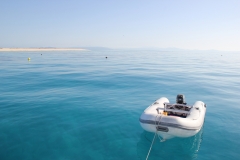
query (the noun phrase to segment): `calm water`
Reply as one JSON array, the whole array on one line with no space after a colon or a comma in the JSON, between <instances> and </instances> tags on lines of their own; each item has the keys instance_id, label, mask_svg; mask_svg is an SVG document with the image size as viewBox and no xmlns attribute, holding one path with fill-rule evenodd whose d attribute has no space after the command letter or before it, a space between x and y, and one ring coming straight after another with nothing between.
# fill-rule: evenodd
<instances>
[{"instance_id":1,"label":"calm water","mask_svg":"<svg viewBox=\"0 0 240 160\"><path fill-rule=\"evenodd\" d=\"M143 110L155 100L163 96L167 97L171 102L175 102L175 96L180 93L185 94L188 104L193 104L197 99L207 103L207 110L204 127L196 136L184 139L176 138L163 142L155 141L149 159L185 159L197 159L201 160L208 159L240 159L240 65L240 53L200 51L177 51L171 52L143 50L95 50L80 52L76 51L66 52L0 52L0 160L14 160L18 159L31 160L50 160L57 159L61 160L78 159L145 159L147 155L154 134L146 132L141 128L138 120ZM27 57L31 57L31 62L27 61Z\"/></svg>"}]
</instances>

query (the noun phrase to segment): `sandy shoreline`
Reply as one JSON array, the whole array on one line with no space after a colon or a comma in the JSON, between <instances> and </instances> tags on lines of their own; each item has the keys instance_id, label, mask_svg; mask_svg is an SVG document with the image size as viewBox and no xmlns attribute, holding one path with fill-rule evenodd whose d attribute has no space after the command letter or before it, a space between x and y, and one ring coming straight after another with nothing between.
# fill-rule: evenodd
<instances>
[{"instance_id":1,"label":"sandy shoreline","mask_svg":"<svg viewBox=\"0 0 240 160\"><path fill-rule=\"evenodd\" d=\"M87 49L73 48L0 48L0 52L3 51L7 51L5 52L12 51L87 51Z\"/></svg>"}]
</instances>

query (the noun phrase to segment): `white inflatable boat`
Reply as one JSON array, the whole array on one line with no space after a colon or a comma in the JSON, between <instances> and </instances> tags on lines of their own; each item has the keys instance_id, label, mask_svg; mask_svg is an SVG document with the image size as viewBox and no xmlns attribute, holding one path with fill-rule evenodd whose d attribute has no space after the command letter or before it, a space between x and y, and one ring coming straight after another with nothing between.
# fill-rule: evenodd
<instances>
[{"instance_id":1,"label":"white inflatable boat","mask_svg":"<svg viewBox=\"0 0 240 160\"><path fill-rule=\"evenodd\" d=\"M194 135L198 133L203 125L206 111L206 104L201 101L196 101L194 105L188 105L185 103L185 99L184 95L178 94L175 104L170 104L167 98L163 97L157 100L145 110L139 119L141 125L144 130L151 132L156 133L164 139L169 139L175 137L189 137Z\"/></svg>"}]
</instances>

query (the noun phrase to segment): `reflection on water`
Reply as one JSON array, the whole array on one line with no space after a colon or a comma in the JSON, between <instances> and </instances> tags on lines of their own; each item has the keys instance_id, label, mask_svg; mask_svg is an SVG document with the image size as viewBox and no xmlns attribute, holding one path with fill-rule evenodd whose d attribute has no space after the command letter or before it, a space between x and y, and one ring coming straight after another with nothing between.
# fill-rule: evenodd
<instances>
[{"instance_id":1,"label":"reflection on water","mask_svg":"<svg viewBox=\"0 0 240 160\"><path fill-rule=\"evenodd\" d=\"M149 159L178 159L176 160L183 159L196 159L201 145L203 133L203 127L199 132L199 133L194 136L187 138L175 138L161 142L160 143L160 139L156 138L154 143L150 154ZM147 154L154 136L154 134L149 132L143 131L143 132L137 145L137 152L139 159L146 159Z\"/></svg>"}]
</instances>

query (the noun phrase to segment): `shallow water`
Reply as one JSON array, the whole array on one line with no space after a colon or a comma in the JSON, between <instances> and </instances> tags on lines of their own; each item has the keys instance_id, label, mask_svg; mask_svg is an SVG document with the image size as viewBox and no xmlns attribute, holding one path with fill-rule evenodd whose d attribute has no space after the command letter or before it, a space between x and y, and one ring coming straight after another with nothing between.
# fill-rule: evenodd
<instances>
[{"instance_id":1,"label":"shallow water","mask_svg":"<svg viewBox=\"0 0 240 160\"><path fill-rule=\"evenodd\" d=\"M45 159L136 159L145 159L152 141L154 134L146 132L141 128L138 120L143 110L155 100L165 95L171 102L175 102L175 96L180 93L185 94L188 104L193 104L197 99L207 103L207 110L203 129L195 137L185 138L174 138L161 143L157 138L148 159L240 159L240 141L240 129L238 125L240 121L240 98L240 55L236 52L196 51L177 51L171 52L152 50L95 50L81 52L77 51L49 52L0 52L0 160L21 159ZM26 60L31 56L31 61Z\"/></svg>"}]
</instances>

